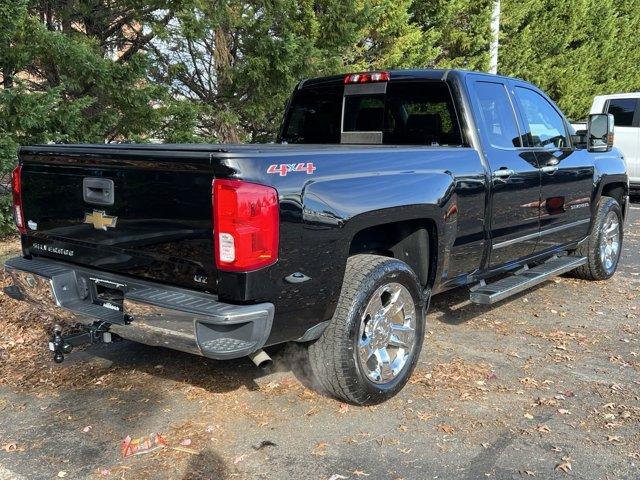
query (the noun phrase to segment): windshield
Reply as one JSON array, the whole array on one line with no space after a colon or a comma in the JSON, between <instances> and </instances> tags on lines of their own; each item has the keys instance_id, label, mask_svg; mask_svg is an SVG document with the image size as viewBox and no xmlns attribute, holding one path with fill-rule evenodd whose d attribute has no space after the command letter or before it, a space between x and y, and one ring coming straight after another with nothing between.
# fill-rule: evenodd
<instances>
[{"instance_id":1,"label":"windshield","mask_svg":"<svg viewBox=\"0 0 640 480\"><path fill-rule=\"evenodd\" d=\"M449 88L444 82L425 81L389 82L385 93L344 95L344 87L340 85L309 87L298 90L292 99L284 125L281 141L288 143L341 143L342 132L381 132L381 141L371 142L363 141L357 143L407 144L441 146L459 146L463 143ZM361 138L376 138L369 135Z\"/></svg>"}]
</instances>

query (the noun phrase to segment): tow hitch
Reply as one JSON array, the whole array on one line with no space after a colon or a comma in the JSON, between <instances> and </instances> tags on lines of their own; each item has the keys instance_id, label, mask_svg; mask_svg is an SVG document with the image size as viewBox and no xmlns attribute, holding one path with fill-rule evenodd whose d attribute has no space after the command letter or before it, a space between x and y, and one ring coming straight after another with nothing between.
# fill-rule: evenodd
<instances>
[{"instance_id":1,"label":"tow hitch","mask_svg":"<svg viewBox=\"0 0 640 480\"><path fill-rule=\"evenodd\" d=\"M95 322L91 325L77 324L73 327L79 332L67 335L62 335L62 328L59 324L54 326L52 339L49 343L49 348L53 353L53 361L61 364L64 360L64 356L72 352L73 348L84 344L103 343L111 343L113 340L113 336L109 331L109 324L104 322Z\"/></svg>"}]
</instances>

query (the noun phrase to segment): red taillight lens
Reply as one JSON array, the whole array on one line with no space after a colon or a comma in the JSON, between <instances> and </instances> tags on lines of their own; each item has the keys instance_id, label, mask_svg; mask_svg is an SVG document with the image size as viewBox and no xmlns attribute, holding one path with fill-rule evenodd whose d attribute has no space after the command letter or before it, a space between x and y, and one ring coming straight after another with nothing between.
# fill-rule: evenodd
<instances>
[{"instance_id":1,"label":"red taillight lens","mask_svg":"<svg viewBox=\"0 0 640 480\"><path fill-rule=\"evenodd\" d=\"M21 182L22 166L18 165L12 172L12 190L14 210L14 220L19 232L25 235L26 231L22 201L22 186Z\"/></svg>"},{"instance_id":2,"label":"red taillight lens","mask_svg":"<svg viewBox=\"0 0 640 480\"><path fill-rule=\"evenodd\" d=\"M344 77L344 84L361 84L366 83L385 82L390 80L390 76L389 72L384 71L380 72L371 72L357 73L349 74Z\"/></svg>"},{"instance_id":3,"label":"red taillight lens","mask_svg":"<svg viewBox=\"0 0 640 480\"><path fill-rule=\"evenodd\" d=\"M279 230L279 207L277 191L271 187L235 180L214 179L212 186L212 196L215 255L216 264L219 269L230 271L250 271L275 263L278 258Z\"/></svg>"}]
</instances>

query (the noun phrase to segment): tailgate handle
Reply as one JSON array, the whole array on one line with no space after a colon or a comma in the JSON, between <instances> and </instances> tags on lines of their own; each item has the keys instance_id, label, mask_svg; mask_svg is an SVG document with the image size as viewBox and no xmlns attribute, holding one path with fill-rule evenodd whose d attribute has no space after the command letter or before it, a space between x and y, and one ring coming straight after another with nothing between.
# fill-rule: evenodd
<instances>
[{"instance_id":1,"label":"tailgate handle","mask_svg":"<svg viewBox=\"0 0 640 480\"><path fill-rule=\"evenodd\" d=\"M113 180L100 178L83 178L83 198L86 203L98 205L114 205L114 184Z\"/></svg>"}]
</instances>

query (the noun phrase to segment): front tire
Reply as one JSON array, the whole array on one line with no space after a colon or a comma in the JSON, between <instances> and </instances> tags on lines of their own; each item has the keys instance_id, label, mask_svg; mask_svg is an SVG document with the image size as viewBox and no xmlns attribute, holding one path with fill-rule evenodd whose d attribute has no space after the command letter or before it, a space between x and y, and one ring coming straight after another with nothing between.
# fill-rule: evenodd
<instances>
[{"instance_id":1,"label":"front tire","mask_svg":"<svg viewBox=\"0 0 640 480\"><path fill-rule=\"evenodd\" d=\"M613 276L617 268L622 248L623 232L623 219L621 207L614 198L603 196L599 202L591 233L575 252L574 255L587 257L587 263L573 271L576 277L589 280L605 280Z\"/></svg>"},{"instance_id":2,"label":"front tire","mask_svg":"<svg viewBox=\"0 0 640 480\"><path fill-rule=\"evenodd\" d=\"M349 257L340 298L332 320L319 339L308 347L309 361L313 373L323 389L335 397L352 404L367 405L379 403L393 396L402 389L408 380L418 360L424 337L426 303L421 286L414 272L405 263L393 258L367 254Z\"/></svg>"}]
</instances>

